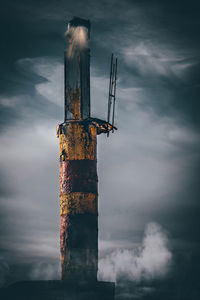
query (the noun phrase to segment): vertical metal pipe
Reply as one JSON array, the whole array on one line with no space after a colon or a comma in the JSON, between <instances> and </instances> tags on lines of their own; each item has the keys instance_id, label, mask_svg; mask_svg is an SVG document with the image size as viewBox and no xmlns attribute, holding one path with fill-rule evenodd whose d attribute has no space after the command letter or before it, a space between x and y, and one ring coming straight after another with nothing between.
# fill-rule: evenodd
<instances>
[{"instance_id":1,"label":"vertical metal pipe","mask_svg":"<svg viewBox=\"0 0 200 300\"><path fill-rule=\"evenodd\" d=\"M114 75L114 92L113 105L113 109L112 122L112 126L114 126L115 109L116 95L116 89L117 73L117 57L115 60ZM114 132L114 128L113 127L112 132Z\"/></svg>"}]
</instances>

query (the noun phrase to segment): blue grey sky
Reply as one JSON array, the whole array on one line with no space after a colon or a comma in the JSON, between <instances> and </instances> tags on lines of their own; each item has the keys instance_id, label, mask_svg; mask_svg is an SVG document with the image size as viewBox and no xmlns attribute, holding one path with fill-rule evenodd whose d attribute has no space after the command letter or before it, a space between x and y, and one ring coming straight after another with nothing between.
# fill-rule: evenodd
<instances>
[{"instance_id":1,"label":"blue grey sky","mask_svg":"<svg viewBox=\"0 0 200 300\"><path fill-rule=\"evenodd\" d=\"M0 165L1 169L0 186L0 277L1 285L21 279L48 279L59 278L59 150L56 135L56 124L63 122L63 52L67 45L64 35L68 21L74 16L90 19L92 25L90 45L91 51L91 96L92 116L106 119L110 56L113 51L119 59L117 91L116 124L118 131L109 137L98 136L99 216L99 279L117 281L117 299L131 299L136 296L145 299L164 299L196 299L199 292L197 287L199 263L199 160L200 134L199 102L200 90L199 80L200 66L200 17L198 1L117 0L101 1L94 0L80 1L8 1L1 3L0 16L1 51L0 64L0 136L1 146ZM171 288L171 298L166 291L169 284Z\"/></svg>"}]
</instances>

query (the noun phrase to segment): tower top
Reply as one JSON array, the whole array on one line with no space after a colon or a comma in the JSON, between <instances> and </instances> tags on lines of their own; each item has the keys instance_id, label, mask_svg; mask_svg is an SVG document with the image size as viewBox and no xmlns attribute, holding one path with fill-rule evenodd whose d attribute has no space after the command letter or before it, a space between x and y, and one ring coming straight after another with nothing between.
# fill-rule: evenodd
<instances>
[{"instance_id":1,"label":"tower top","mask_svg":"<svg viewBox=\"0 0 200 300\"><path fill-rule=\"evenodd\" d=\"M84 19L77 17L73 17L73 19L72 19L68 22L68 26L66 34L69 38L71 35L72 30L78 27L81 27L86 29L87 31L87 36L89 40L90 38L90 32L91 24L89 20Z\"/></svg>"},{"instance_id":2,"label":"tower top","mask_svg":"<svg viewBox=\"0 0 200 300\"><path fill-rule=\"evenodd\" d=\"M90 21L88 20L77 17L73 17L73 19L68 22L68 28L72 26L75 27L79 26L83 26L89 29L90 29L91 25Z\"/></svg>"}]
</instances>

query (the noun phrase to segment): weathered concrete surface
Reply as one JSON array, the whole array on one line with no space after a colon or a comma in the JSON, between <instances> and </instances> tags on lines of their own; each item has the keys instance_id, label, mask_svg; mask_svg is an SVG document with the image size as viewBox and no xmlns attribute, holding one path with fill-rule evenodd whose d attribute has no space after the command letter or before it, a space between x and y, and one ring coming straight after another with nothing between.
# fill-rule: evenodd
<instances>
[{"instance_id":1,"label":"weathered concrete surface","mask_svg":"<svg viewBox=\"0 0 200 300\"><path fill-rule=\"evenodd\" d=\"M87 42L89 38L90 26L89 20L85 20L75 17L68 25L67 36L69 40L69 48L64 52L65 66L65 113L64 122L58 126L57 135L59 137L60 151L60 211L61 217L60 240L61 264L61 279L66 281L70 278L75 278L78 280L97 279L98 257L98 184L96 154L97 140L97 135L103 133L107 133L115 128L106 121L90 117L90 51L87 47ZM75 34L82 30L84 42L84 47L80 46L76 39L81 37Z\"/></svg>"},{"instance_id":2,"label":"weathered concrete surface","mask_svg":"<svg viewBox=\"0 0 200 300\"><path fill-rule=\"evenodd\" d=\"M98 231L97 214L92 214L85 213L83 214L67 214L61 215L60 240L61 267L61 279L64 280L72 279L76 281L86 279L84 280L97 279L98 263Z\"/></svg>"},{"instance_id":3,"label":"weathered concrete surface","mask_svg":"<svg viewBox=\"0 0 200 300\"><path fill-rule=\"evenodd\" d=\"M66 247L71 248L76 248L78 249L87 248L97 249L98 245L97 236L97 216L94 214L78 214L74 215L65 215L61 216L61 232L62 236L61 241L61 250L64 251Z\"/></svg>"},{"instance_id":4,"label":"weathered concrete surface","mask_svg":"<svg viewBox=\"0 0 200 300\"><path fill-rule=\"evenodd\" d=\"M96 127L87 123L80 122L68 122L59 127L59 133L60 155L60 161L71 160L86 160L84 159L92 160L96 160L96 139L97 131Z\"/></svg>"},{"instance_id":5,"label":"weathered concrete surface","mask_svg":"<svg viewBox=\"0 0 200 300\"><path fill-rule=\"evenodd\" d=\"M97 128L91 122L85 121L69 121L60 125L58 132L60 147L60 212L61 216L60 239L61 267L61 279L66 280L73 278L78 280L87 279L97 280L98 260L98 192L97 187L98 181L97 172L96 149L96 142Z\"/></svg>"},{"instance_id":6,"label":"weathered concrete surface","mask_svg":"<svg viewBox=\"0 0 200 300\"><path fill-rule=\"evenodd\" d=\"M87 193L91 192L97 194L97 185L98 181L97 172L96 167L97 169L97 164L96 160L67 160L65 161L61 161L60 166L60 193L62 194L66 194L76 192L82 192Z\"/></svg>"},{"instance_id":7,"label":"weathered concrete surface","mask_svg":"<svg viewBox=\"0 0 200 300\"><path fill-rule=\"evenodd\" d=\"M64 57L65 59L65 121L74 119L75 120L85 119L90 117L90 51L87 47L86 49L81 49L81 51L76 51L72 53L69 51L65 51Z\"/></svg>"}]
</instances>

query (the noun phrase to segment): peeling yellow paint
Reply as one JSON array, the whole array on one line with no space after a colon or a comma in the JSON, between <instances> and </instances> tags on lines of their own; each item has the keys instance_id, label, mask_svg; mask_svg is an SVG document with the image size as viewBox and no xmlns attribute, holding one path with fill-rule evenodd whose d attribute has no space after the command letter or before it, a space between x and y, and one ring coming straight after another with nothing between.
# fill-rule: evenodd
<instances>
[{"instance_id":1,"label":"peeling yellow paint","mask_svg":"<svg viewBox=\"0 0 200 300\"><path fill-rule=\"evenodd\" d=\"M60 213L61 215L68 214L81 214L88 213L97 214L98 210L98 198L97 194L76 192L76 193L65 194L61 194L60 197Z\"/></svg>"},{"instance_id":2,"label":"peeling yellow paint","mask_svg":"<svg viewBox=\"0 0 200 300\"><path fill-rule=\"evenodd\" d=\"M79 122L71 122L66 125L66 133L63 132L59 134L60 152L60 157L61 161L63 161L67 159L70 160L79 160L86 159L95 160L96 158L96 139L97 131L96 127L89 125L88 124L86 129L86 125L78 123Z\"/></svg>"}]
</instances>

